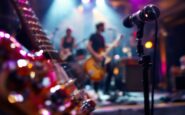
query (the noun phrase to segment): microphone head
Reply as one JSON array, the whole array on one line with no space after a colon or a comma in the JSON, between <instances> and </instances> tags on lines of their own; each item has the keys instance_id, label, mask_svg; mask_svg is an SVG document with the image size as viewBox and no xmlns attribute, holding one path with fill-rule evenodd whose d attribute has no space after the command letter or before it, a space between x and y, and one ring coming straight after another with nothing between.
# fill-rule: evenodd
<instances>
[{"instance_id":1,"label":"microphone head","mask_svg":"<svg viewBox=\"0 0 185 115\"><path fill-rule=\"evenodd\" d=\"M145 6L142 10L139 16L143 21L150 21L154 20L158 18L160 14L160 12L159 7L158 9L155 5L151 4L146 6Z\"/></svg>"},{"instance_id":2,"label":"microphone head","mask_svg":"<svg viewBox=\"0 0 185 115\"><path fill-rule=\"evenodd\" d=\"M133 15L128 16L124 19L123 24L125 27L130 28L134 26L134 24L138 26L143 23L148 22L146 21L151 21L155 20L159 17L160 13L159 7L158 9L155 5L151 4L146 6L141 10L137 11L138 12L131 14Z\"/></svg>"},{"instance_id":3,"label":"microphone head","mask_svg":"<svg viewBox=\"0 0 185 115\"><path fill-rule=\"evenodd\" d=\"M128 28L130 28L134 26L132 22L131 16L127 16L123 21L123 25Z\"/></svg>"}]
</instances>

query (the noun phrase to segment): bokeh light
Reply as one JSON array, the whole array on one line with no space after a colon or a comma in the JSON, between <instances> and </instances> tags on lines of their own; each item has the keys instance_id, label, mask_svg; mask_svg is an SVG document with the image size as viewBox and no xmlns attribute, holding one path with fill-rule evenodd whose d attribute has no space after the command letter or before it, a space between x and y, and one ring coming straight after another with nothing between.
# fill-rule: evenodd
<instances>
[{"instance_id":1,"label":"bokeh light","mask_svg":"<svg viewBox=\"0 0 185 115\"><path fill-rule=\"evenodd\" d=\"M151 41L147 41L145 44L145 48L150 49L153 47L153 43Z\"/></svg>"},{"instance_id":2,"label":"bokeh light","mask_svg":"<svg viewBox=\"0 0 185 115\"><path fill-rule=\"evenodd\" d=\"M83 4L87 4L90 3L90 0L81 0Z\"/></svg>"}]
</instances>

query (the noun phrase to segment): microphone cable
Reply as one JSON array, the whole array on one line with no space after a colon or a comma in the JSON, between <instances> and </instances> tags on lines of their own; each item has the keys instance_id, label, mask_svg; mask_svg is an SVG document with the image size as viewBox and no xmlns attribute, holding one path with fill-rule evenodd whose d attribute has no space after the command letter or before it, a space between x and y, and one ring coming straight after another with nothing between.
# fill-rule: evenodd
<instances>
[{"instance_id":1,"label":"microphone cable","mask_svg":"<svg viewBox=\"0 0 185 115\"><path fill-rule=\"evenodd\" d=\"M156 61L157 63L156 59L157 61L157 56L158 42L158 21L156 18L155 23L155 27L154 42L154 49L153 58L153 62L152 67L153 65L152 74L152 80L151 78L152 82L151 95L151 115L154 115L154 94L155 90L156 78L155 79L156 75Z\"/></svg>"}]
</instances>

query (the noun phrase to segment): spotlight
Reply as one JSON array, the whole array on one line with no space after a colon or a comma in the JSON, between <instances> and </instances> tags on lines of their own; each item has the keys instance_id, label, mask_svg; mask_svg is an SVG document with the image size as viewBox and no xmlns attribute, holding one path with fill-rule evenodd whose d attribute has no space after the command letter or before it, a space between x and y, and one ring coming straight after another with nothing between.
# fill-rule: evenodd
<instances>
[{"instance_id":1,"label":"spotlight","mask_svg":"<svg viewBox=\"0 0 185 115\"><path fill-rule=\"evenodd\" d=\"M51 93L54 93L62 87L59 85L55 85L57 86L52 87L50 90Z\"/></svg>"},{"instance_id":2,"label":"spotlight","mask_svg":"<svg viewBox=\"0 0 185 115\"><path fill-rule=\"evenodd\" d=\"M1 31L0 32L0 38L3 38L5 35L5 33Z\"/></svg>"},{"instance_id":3,"label":"spotlight","mask_svg":"<svg viewBox=\"0 0 185 115\"><path fill-rule=\"evenodd\" d=\"M51 115L49 111L50 110L48 110L44 108L42 108L42 110L41 108L39 112L40 114L41 115Z\"/></svg>"},{"instance_id":4,"label":"spotlight","mask_svg":"<svg viewBox=\"0 0 185 115\"><path fill-rule=\"evenodd\" d=\"M37 74L33 71L30 72L30 76L33 80L34 79L36 75Z\"/></svg>"},{"instance_id":5,"label":"spotlight","mask_svg":"<svg viewBox=\"0 0 185 115\"><path fill-rule=\"evenodd\" d=\"M26 56L26 51L22 50L19 51L19 52L22 56Z\"/></svg>"},{"instance_id":6,"label":"spotlight","mask_svg":"<svg viewBox=\"0 0 185 115\"><path fill-rule=\"evenodd\" d=\"M22 102L24 101L24 97L20 94L16 93L12 93L8 95L8 99L9 103L13 103Z\"/></svg>"},{"instance_id":7,"label":"spotlight","mask_svg":"<svg viewBox=\"0 0 185 115\"><path fill-rule=\"evenodd\" d=\"M119 71L120 72L118 67L115 67L113 70L114 75L117 75L115 76L119 75Z\"/></svg>"},{"instance_id":8,"label":"spotlight","mask_svg":"<svg viewBox=\"0 0 185 115\"><path fill-rule=\"evenodd\" d=\"M105 0L96 0L96 5L101 7L101 6L105 5Z\"/></svg>"},{"instance_id":9,"label":"spotlight","mask_svg":"<svg viewBox=\"0 0 185 115\"><path fill-rule=\"evenodd\" d=\"M120 59L120 55L116 54L115 56L114 54L114 59L117 60L119 60Z\"/></svg>"},{"instance_id":10,"label":"spotlight","mask_svg":"<svg viewBox=\"0 0 185 115\"><path fill-rule=\"evenodd\" d=\"M90 3L90 0L82 0L81 2L84 4L86 4Z\"/></svg>"},{"instance_id":11,"label":"spotlight","mask_svg":"<svg viewBox=\"0 0 185 115\"><path fill-rule=\"evenodd\" d=\"M38 56L42 56L43 52L43 50L39 50L38 52L35 52L35 55Z\"/></svg>"},{"instance_id":12,"label":"spotlight","mask_svg":"<svg viewBox=\"0 0 185 115\"><path fill-rule=\"evenodd\" d=\"M23 59L19 59L18 61L17 59L17 63L18 67L22 68L23 67L27 66L28 64L28 60Z\"/></svg>"},{"instance_id":13,"label":"spotlight","mask_svg":"<svg viewBox=\"0 0 185 115\"><path fill-rule=\"evenodd\" d=\"M10 38L10 34L6 33L4 35L5 38Z\"/></svg>"},{"instance_id":14,"label":"spotlight","mask_svg":"<svg viewBox=\"0 0 185 115\"><path fill-rule=\"evenodd\" d=\"M16 49L16 45L13 43L11 43L10 46L10 48L14 49L15 47Z\"/></svg>"},{"instance_id":15,"label":"spotlight","mask_svg":"<svg viewBox=\"0 0 185 115\"><path fill-rule=\"evenodd\" d=\"M82 13L84 9L84 8L81 4L77 9L78 12Z\"/></svg>"},{"instance_id":16,"label":"spotlight","mask_svg":"<svg viewBox=\"0 0 185 115\"><path fill-rule=\"evenodd\" d=\"M145 44L145 48L150 49L153 47L153 43L151 41L147 41Z\"/></svg>"},{"instance_id":17,"label":"spotlight","mask_svg":"<svg viewBox=\"0 0 185 115\"><path fill-rule=\"evenodd\" d=\"M128 53L130 49L127 47L123 47L122 50L123 53Z\"/></svg>"},{"instance_id":18,"label":"spotlight","mask_svg":"<svg viewBox=\"0 0 185 115\"><path fill-rule=\"evenodd\" d=\"M93 8L93 14L98 14L98 12L97 8Z\"/></svg>"}]
</instances>

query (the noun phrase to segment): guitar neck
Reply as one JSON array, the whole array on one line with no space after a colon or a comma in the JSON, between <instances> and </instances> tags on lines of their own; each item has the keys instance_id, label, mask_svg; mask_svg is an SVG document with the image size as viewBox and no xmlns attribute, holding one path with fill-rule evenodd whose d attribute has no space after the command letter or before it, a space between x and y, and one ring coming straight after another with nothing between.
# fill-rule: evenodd
<instances>
[{"instance_id":1,"label":"guitar neck","mask_svg":"<svg viewBox=\"0 0 185 115\"><path fill-rule=\"evenodd\" d=\"M110 52L116 45L120 40L122 37L122 35L118 35L116 39L106 50L104 54L104 56L107 56Z\"/></svg>"},{"instance_id":2,"label":"guitar neck","mask_svg":"<svg viewBox=\"0 0 185 115\"><path fill-rule=\"evenodd\" d=\"M10 0L13 6L14 6L18 16L19 16L20 21L23 26L22 26L29 38L30 38L32 46L33 46L35 50L43 50L45 57L49 59L53 59L60 60L60 58L57 51L55 50L54 49L50 41L47 37L45 32L44 32L40 23L39 24L39 20L36 16L35 13L31 7L29 1L27 0Z\"/></svg>"}]
</instances>

